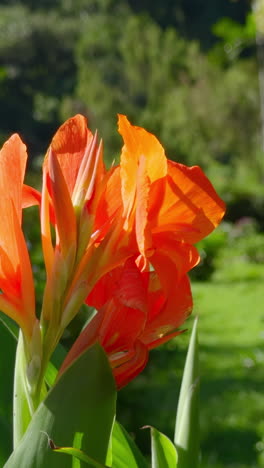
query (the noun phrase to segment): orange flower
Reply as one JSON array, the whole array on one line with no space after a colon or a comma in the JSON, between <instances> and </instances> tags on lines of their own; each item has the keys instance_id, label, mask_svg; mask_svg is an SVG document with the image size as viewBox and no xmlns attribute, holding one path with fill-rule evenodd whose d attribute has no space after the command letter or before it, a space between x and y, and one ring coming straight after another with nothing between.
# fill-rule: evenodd
<instances>
[{"instance_id":1,"label":"orange flower","mask_svg":"<svg viewBox=\"0 0 264 468\"><path fill-rule=\"evenodd\" d=\"M95 227L105 223L108 217L118 216L119 230L119 243L115 243L116 249L106 251L119 259L115 266L113 259L108 258L112 269L99 280L86 302L94 307L99 311L92 321L81 334L64 362L62 370L84 349L99 339L108 354L118 387L123 386L143 369L148 359L148 351L171 338L179 333L178 327L182 324L191 311L192 299L187 272L199 262L199 255L193 244L209 234L219 223L223 216L225 209L223 201L219 198L211 184L199 167L189 167L167 160L162 146L154 136L141 128L132 126L125 116L119 116L119 130L124 140L120 165L113 169L107 179L98 202ZM129 246L128 250L120 263L120 247Z\"/></svg>"},{"instance_id":2,"label":"orange flower","mask_svg":"<svg viewBox=\"0 0 264 468\"><path fill-rule=\"evenodd\" d=\"M119 115L119 130L124 140L120 164L106 172L103 161L101 141L87 129L86 119L78 114L63 124L54 136L44 161L42 194L23 184L27 156L25 147L17 135L12 136L0 152L0 206L2 218L0 229L0 308L19 324L28 340L35 334L29 355L38 353L41 368L37 370L39 380L43 379L47 363L65 328L78 312L84 301L98 309L97 314L79 337L67 357L62 370L84 349L98 339L108 354L118 387L123 386L143 369L147 361L149 350L177 335L179 328L191 311L192 301L187 272L199 262L199 255L194 244L207 235L218 225L224 213L224 204L200 168L186 166L167 160L164 150L156 137L140 127L132 126L125 116ZM34 288L29 258L21 227L22 208L36 203L40 204L43 254L47 273L47 279L41 315L41 334L35 314Z\"/></svg>"},{"instance_id":3,"label":"orange flower","mask_svg":"<svg viewBox=\"0 0 264 468\"><path fill-rule=\"evenodd\" d=\"M35 313L35 300L32 273L30 262L25 240L21 229L22 211L22 206L28 206L34 203L34 198L37 197L37 192L26 186L23 187L23 182L27 157L26 148L22 142L18 135L14 134L4 145L0 153L0 210L1 214L0 233L0 286L1 290L0 299L0 309L17 322L22 329L26 338L29 340L33 332L34 325L36 320Z\"/></svg>"}]
</instances>

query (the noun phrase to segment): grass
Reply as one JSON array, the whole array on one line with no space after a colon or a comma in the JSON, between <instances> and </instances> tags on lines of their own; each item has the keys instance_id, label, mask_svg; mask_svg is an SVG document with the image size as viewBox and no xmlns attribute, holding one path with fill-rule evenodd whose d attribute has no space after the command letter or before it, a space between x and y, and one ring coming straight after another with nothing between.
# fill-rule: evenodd
<instances>
[{"instance_id":1,"label":"grass","mask_svg":"<svg viewBox=\"0 0 264 468\"><path fill-rule=\"evenodd\" d=\"M227 284L221 283L194 283L193 290L195 304L194 313L199 315L199 331L201 378L201 468L259 468L264 465L261 460L264 455L264 332L263 282L254 280ZM147 370L119 394L119 419L134 433L142 449L147 453L149 446L149 435L137 429L145 424L152 424L173 438L175 414L182 371L189 336L188 332L160 349L152 352Z\"/></svg>"},{"instance_id":2,"label":"grass","mask_svg":"<svg viewBox=\"0 0 264 468\"><path fill-rule=\"evenodd\" d=\"M212 467L247 468L259 467L264 435L264 428L260 418L264 413L264 397L263 388L264 366L264 325L263 286L262 282L249 281L227 285L223 284L194 284L195 311L200 317L199 333L200 343L201 379L202 383L201 392L201 422L203 457L202 468Z\"/></svg>"}]
</instances>

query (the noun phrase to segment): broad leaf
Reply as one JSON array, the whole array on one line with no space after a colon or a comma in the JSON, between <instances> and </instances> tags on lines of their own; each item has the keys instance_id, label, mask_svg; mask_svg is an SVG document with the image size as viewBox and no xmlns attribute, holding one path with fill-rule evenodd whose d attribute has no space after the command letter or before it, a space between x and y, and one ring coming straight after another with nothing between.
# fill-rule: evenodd
<instances>
[{"instance_id":1,"label":"broad leaf","mask_svg":"<svg viewBox=\"0 0 264 468\"><path fill-rule=\"evenodd\" d=\"M77 433L82 434L81 445L79 449L100 463L105 464L115 414L116 392L114 381L107 357L99 344L95 344L81 355L60 377L55 386L51 389L46 398L40 405L33 417L31 422L22 440L15 451L7 462L4 468L72 468L72 460L68 455L57 453L49 447L47 436L57 444L63 447L74 447L74 441ZM88 466L85 462L80 461L80 468Z\"/></svg>"},{"instance_id":2,"label":"broad leaf","mask_svg":"<svg viewBox=\"0 0 264 468\"><path fill-rule=\"evenodd\" d=\"M147 468L148 464L131 437L121 425L117 422L115 422L112 437L112 468Z\"/></svg>"}]
</instances>

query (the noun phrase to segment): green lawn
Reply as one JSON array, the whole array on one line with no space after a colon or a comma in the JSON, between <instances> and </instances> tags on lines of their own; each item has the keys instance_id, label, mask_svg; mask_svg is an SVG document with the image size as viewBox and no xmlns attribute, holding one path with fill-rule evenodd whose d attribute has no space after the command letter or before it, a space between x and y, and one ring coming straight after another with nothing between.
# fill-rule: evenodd
<instances>
[{"instance_id":1,"label":"green lawn","mask_svg":"<svg viewBox=\"0 0 264 468\"><path fill-rule=\"evenodd\" d=\"M202 455L201 468L251 468L264 466L261 462L261 453L264 449L264 329L263 283L259 281L249 281L226 284L220 283L193 283L193 291L195 304L194 313L199 315L199 331L201 378L201 437ZM162 348L152 352L148 366L145 372L120 393L119 418L134 433L143 450L147 452L149 444L148 433L137 429L145 424L153 424L172 438L176 404L178 396L181 375L189 333L187 332ZM191 321L186 325L191 326Z\"/></svg>"},{"instance_id":2,"label":"green lawn","mask_svg":"<svg viewBox=\"0 0 264 468\"><path fill-rule=\"evenodd\" d=\"M193 288L195 303L195 311L200 317L199 333L200 343L201 379L202 383L201 392L201 424L203 443L203 457L202 468L213 467L218 468L223 467L250 468L261 466L260 459L264 446L261 439L264 438L264 326L263 283L251 281L226 285L220 284L195 284Z\"/></svg>"}]
</instances>

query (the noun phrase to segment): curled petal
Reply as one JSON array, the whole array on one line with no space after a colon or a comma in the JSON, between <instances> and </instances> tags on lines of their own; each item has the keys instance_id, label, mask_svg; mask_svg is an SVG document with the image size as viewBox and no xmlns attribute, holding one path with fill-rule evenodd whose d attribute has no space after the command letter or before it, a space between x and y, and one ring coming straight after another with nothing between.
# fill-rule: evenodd
<instances>
[{"instance_id":1,"label":"curled petal","mask_svg":"<svg viewBox=\"0 0 264 468\"><path fill-rule=\"evenodd\" d=\"M123 356L116 359L115 356L110 356L110 364L113 368L113 372L116 382L117 388L119 389L126 385L141 372L145 367L147 363L148 359L148 350L146 346L139 341L136 341L135 345L133 350L127 353L127 356ZM118 361L125 361L121 363L123 364L118 365Z\"/></svg>"},{"instance_id":2,"label":"curled petal","mask_svg":"<svg viewBox=\"0 0 264 468\"><path fill-rule=\"evenodd\" d=\"M160 278L164 278L164 282L163 286L164 290L167 290L166 282L168 277L168 272L173 268L174 281L178 280L200 262L200 256L195 246L180 241L174 240L173 236L169 232L163 233L157 234L153 237L155 246L155 250L150 260L158 274Z\"/></svg>"},{"instance_id":3,"label":"curled petal","mask_svg":"<svg viewBox=\"0 0 264 468\"><path fill-rule=\"evenodd\" d=\"M40 192L28 185L24 184L22 188L22 208L25 208L36 205L40 205L41 201L41 196Z\"/></svg>"}]
</instances>

